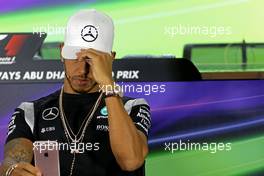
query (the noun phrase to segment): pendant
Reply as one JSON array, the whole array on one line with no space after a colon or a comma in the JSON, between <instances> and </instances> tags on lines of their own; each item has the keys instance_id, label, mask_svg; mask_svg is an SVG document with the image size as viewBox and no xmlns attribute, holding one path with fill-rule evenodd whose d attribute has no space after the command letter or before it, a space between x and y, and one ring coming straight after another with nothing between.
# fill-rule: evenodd
<instances>
[{"instance_id":1,"label":"pendant","mask_svg":"<svg viewBox=\"0 0 264 176\"><path fill-rule=\"evenodd\" d=\"M73 148L71 150L72 155L74 152L74 154L79 153L81 152L79 151L77 143L80 141L76 139L76 136L75 138L72 142L73 146L72 145Z\"/></svg>"},{"instance_id":2,"label":"pendant","mask_svg":"<svg viewBox=\"0 0 264 176\"><path fill-rule=\"evenodd\" d=\"M71 142L75 144L79 142L80 141L75 138L75 139Z\"/></svg>"},{"instance_id":3,"label":"pendant","mask_svg":"<svg viewBox=\"0 0 264 176\"><path fill-rule=\"evenodd\" d=\"M71 149L71 154L78 154L79 152L79 150L77 149Z\"/></svg>"}]
</instances>

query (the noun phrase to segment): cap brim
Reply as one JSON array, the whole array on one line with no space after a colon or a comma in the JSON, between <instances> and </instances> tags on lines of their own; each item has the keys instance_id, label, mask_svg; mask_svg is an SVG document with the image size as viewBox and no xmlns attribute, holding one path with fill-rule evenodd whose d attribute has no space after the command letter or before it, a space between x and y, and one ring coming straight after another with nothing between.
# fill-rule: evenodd
<instances>
[{"instance_id":1,"label":"cap brim","mask_svg":"<svg viewBox=\"0 0 264 176\"><path fill-rule=\"evenodd\" d=\"M90 48L86 48L78 46L68 46L64 45L62 48L61 54L64 59L67 59L72 60L77 59L77 55L75 55L79 52L80 52L81 49L88 49ZM111 54L111 51L107 52L108 51L105 51L95 48L96 50L110 54Z\"/></svg>"},{"instance_id":2,"label":"cap brim","mask_svg":"<svg viewBox=\"0 0 264 176\"><path fill-rule=\"evenodd\" d=\"M62 48L61 54L64 59L77 59L76 53L77 55L78 51L79 53L81 49L84 49L78 46L65 46L65 44Z\"/></svg>"}]
</instances>

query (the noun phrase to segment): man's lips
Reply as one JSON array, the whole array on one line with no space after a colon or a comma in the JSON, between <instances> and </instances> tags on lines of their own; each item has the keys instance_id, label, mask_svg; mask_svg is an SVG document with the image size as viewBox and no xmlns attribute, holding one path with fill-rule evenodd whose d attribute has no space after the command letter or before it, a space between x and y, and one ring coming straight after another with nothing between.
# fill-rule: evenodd
<instances>
[{"instance_id":1,"label":"man's lips","mask_svg":"<svg viewBox=\"0 0 264 176\"><path fill-rule=\"evenodd\" d=\"M86 84L91 80L87 79L74 79L74 81L75 81L79 84L84 85L82 84Z\"/></svg>"}]
</instances>

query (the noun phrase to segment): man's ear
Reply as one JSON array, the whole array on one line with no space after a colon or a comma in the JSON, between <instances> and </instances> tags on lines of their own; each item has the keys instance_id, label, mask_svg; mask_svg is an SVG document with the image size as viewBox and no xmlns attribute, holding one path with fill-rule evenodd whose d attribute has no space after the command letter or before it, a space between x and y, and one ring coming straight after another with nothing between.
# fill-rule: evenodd
<instances>
[{"instance_id":1,"label":"man's ear","mask_svg":"<svg viewBox=\"0 0 264 176\"><path fill-rule=\"evenodd\" d=\"M111 53L113 59L115 59L116 55L116 53L117 52L113 51Z\"/></svg>"},{"instance_id":2,"label":"man's ear","mask_svg":"<svg viewBox=\"0 0 264 176\"><path fill-rule=\"evenodd\" d=\"M60 47L60 58L61 62L64 62L64 58L62 56L61 51L62 53L62 48L64 45L64 43L61 43L59 47Z\"/></svg>"}]
</instances>

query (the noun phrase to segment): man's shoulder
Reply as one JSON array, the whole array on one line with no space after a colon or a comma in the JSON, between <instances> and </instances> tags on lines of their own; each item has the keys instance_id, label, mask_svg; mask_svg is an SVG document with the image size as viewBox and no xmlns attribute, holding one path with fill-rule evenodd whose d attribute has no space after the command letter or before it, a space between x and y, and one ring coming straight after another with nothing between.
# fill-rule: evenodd
<instances>
[{"instance_id":1,"label":"man's shoulder","mask_svg":"<svg viewBox=\"0 0 264 176\"><path fill-rule=\"evenodd\" d=\"M59 99L60 90L58 90L48 95L32 101L32 103L36 106L40 107L44 107L51 104L57 103Z\"/></svg>"},{"instance_id":2,"label":"man's shoulder","mask_svg":"<svg viewBox=\"0 0 264 176\"><path fill-rule=\"evenodd\" d=\"M47 104L50 104L51 102L58 101L59 97L60 90L58 90L54 92L49 94L49 95L42 97L39 98L34 100L22 102L19 106L18 108L20 108L28 105L37 106L35 105L39 106L43 106Z\"/></svg>"},{"instance_id":3,"label":"man's shoulder","mask_svg":"<svg viewBox=\"0 0 264 176\"><path fill-rule=\"evenodd\" d=\"M48 95L32 101L34 103L45 103L50 101L57 100L59 98L60 90L58 90Z\"/></svg>"}]
</instances>

